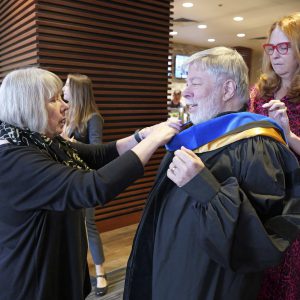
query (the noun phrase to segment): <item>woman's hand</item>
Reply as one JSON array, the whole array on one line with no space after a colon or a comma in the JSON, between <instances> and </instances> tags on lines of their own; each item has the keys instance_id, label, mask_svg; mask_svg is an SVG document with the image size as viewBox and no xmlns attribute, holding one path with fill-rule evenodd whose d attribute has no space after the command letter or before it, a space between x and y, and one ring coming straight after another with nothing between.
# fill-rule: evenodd
<instances>
[{"instance_id":1,"label":"woman's hand","mask_svg":"<svg viewBox=\"0 0 300 300\"><path fill-rule=\"evenodd\" d=\"M169 141L174 135L180 131L181 127L181 121L176 118L171 118L166 121L150 127L147 127L139 131L141 141L137 143L137 139L132 135L126 138L120 139L116 143L117 150L120 156L127 151L131 149L140 159L142 164L145 165L149 160L152 155L157 149L158 147L163 145Z\"/></svg>"},{"instance_id":2,"label":"woman's hand","mask_svg":"<svg viewBox=\"0 0 300 300\"><path fill-rule=\"evenodd\" d=\"M170 118L166 121L149 127L143 128L143 129L139 131L140 137L143 139L150 138L157 142L159 142L159 146L166 144L171 138L181 130L182 122L182 121L177 118Z\"/></svg>"},{"instance_id":3,"label":"woman's hand","mask_svg":"<svg viewBox=\"0 0 300 300\"><path fill-rule=\"evenodd\" d=\"M289 136L291 132L290 129L289 123L289 119L287 113L287 109L284 103L279 100L272 100L267 103L262 105L262 107L268 109L268 111L269 117L273 118L283 129L286 135Z\"/></svg>"},{"instance_id":4,"label":"woman's hand","mask_svg":"<svg viewBox=\"0 0 300 300\"><path fill-rule=\"evenodd\" d=\"M289 119L287 113L287 109L284 103L279 100L272 100L262 106L263 107L268 109L269 113L269 117L273 118L283 129L285 133L288 143L289 147L295 151L299 156L300 154L300 137L299 137L291 131L289 123Z\"/></svg>"},{"instance_id":5,"label":"woman's hand","mask_svg":"<svg viewBox=\"0 0 300 300\"><path fill-rule=\"evenodd\" d=\"M201 159L192 151L182 146L180 150L175 151L173 159L169 166L167 173L168 178L170 178L177 186L181 187L187 183L192 179L205 167Z\"/></svg>"}]
</instances>

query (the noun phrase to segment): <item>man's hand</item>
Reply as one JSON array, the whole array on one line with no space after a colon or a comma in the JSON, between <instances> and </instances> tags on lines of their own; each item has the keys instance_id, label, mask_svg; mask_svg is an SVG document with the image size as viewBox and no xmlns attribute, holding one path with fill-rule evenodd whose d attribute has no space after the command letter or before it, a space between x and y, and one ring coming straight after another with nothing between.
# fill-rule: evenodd
<instances>
[{"instance_id":1,"label":"man's hand","mask_svg":"<svg viewBox=\"0 0 300 300\"><path fill-rule=\"evenodd\" d=\"M180 150L175 151L173 159L169 166L167 173L168 178L172 180L177 186L181 187L187 183L201 171L205 167L201 159L193 152L182 146Z\"/></svg>"}]
</instances>

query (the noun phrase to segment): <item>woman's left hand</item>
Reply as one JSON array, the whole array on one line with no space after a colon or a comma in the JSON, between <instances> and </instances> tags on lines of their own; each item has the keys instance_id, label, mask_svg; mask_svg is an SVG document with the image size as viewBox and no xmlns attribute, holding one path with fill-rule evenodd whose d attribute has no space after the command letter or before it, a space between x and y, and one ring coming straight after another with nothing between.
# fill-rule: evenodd
<instances>
[{"instance_id":1,"label":"woman's left hand","mask_svg":"<svg viewBox=\"0 0 300 300\"><path fill-rule=\"evenodd\" d=\"M275 100L270 100L269 102L262 105L262 107L268 109L268 111L269 117L273 118L284 130L286 135L289 135L290 131L289 120L287 113L287 109L285 103L284 103L279 100L277 100L273 99Z\"/></svg>"},{"instance_id":2,"label":"woman's left hand","mask_svg":"<svg viewBox=\"0 0 300 300\"><path fill-rule=\"evenodd\" d=\"M157 130L161 129L160 128L163 124L173 128L177 131L179 132L181 130L182 122L180 119L173 117L169 118L167 121L148 127L146 127L140 130L139 133L141 138L143 139L148 137L149 135Z\"/></svg>"}]
</instances>

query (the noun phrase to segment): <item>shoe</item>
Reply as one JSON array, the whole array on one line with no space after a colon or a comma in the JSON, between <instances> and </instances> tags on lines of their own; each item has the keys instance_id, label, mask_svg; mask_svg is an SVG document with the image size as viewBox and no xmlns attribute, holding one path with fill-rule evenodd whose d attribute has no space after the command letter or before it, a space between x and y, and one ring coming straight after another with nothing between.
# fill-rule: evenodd
<instances>
[{"instance_id":1,"label":"shoe","mask_svg":"<svg viewBox=\"0 0 300 300\"><path fill-rule=\"evenodd\" d=\"M98 288L96 283L95 291L95 295L98 297L104 296L107 293L108 289L108 285L104 286L106 287ZM104 275L96 275L96 280L99 277L105 278L107 281L107 277L105 273Z\"/></svg>"}]
</instances>

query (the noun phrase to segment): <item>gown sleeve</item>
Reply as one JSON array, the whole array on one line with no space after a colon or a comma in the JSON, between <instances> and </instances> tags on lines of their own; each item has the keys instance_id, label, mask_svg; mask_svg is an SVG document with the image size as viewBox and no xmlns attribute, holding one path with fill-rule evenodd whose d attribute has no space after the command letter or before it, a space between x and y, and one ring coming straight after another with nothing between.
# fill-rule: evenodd
<instances>
[{"instance_id":1,"label":"gown sleeve","mask_svg":"<svg viewBox=\"0 0 300 300\"><path fill-rule=\"evenodd\" d=\"M280 235L267 224L272 224L272 218L280 218L289 196L286 187L287 183L285 159L293 160L296 167L297 162L294 156L280 144L272 140L261 137L255 137L232 145L226 154L219 154L219 160L224 160L224 173L227 168L232 168L232 175L222 181L222 174L216 172L212 169L205 168L195 177L183 187L190 197L199 220L201 231L201 245L210 258L226 268L230 268L234 271L247 272L254 272L279 263L283 253L289 245L289 237Z\"/></svg>"}]
</instances>

